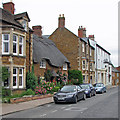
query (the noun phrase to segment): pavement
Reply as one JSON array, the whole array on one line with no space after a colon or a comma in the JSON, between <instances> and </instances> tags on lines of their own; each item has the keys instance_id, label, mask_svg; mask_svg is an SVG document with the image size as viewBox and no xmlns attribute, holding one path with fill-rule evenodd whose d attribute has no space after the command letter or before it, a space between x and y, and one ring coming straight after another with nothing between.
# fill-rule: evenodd
<instances>
[{"instance_id":1,"label":"pavement","mask_svg":"<svg viewBox=\"0 0 120 120\"><path fill-rule=\"evenodd\" d=\"M42 105L53 102L53 97L47 97L49 98L44 98L30 101L24 102L13 104L8 104L4 103L0 104L0 108L2 108L2 112L0 112L0 115L4 115L16 112L28 109L36 107Z\"/></svg>"},{"instance_id":2,"label":"pavement","mask_svg":"<svg viewBox=\"0 0 120 120\"><path fill-rule=\"evenodd\" d=\"M53 99L53 97L47 97L49 98L45 98L29 101L24 102L13 104L8 104L4 103L0 104L0 110L2 110L2 112L0 112L0 116L5 115L16 112L25 110L37 107L38 106L50 103L54 102ZM113 86L106 89L110 89L117 86Z\"/></svg>"}]
</instances>

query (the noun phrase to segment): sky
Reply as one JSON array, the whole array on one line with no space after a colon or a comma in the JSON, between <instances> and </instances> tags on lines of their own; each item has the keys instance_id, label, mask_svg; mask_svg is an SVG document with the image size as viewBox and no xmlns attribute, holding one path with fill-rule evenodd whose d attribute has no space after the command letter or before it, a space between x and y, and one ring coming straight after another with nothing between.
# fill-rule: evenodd
<instances>
[{"instance_id":1,"label":"sky","mask_svg":"<svg viewBox=\"0 0 120 120\"><path fill-rule=\"evenodd\" d=\"M89 35L93 35L93 33L95 37L95 41L102 47L106 50L111 53L111 60L114 66L117 67L118 65L118 4L119 0L12 0L14 2L15 6L15 14L21 13L23 12L27 12L31 20L29 24L30 26L31 27L35 25L41 25L43 29L43 35L49 35L53 33L58 26L58 20L59 14L64 14L65 18L65 27L75 34L78 35L78 30L79 26L81 26L85 27L87 31L86 32L87 36ZM2 3L8 2L11 1L11 0L0 0L0 7L2 7Z\"/></svg>"}]
</instances>

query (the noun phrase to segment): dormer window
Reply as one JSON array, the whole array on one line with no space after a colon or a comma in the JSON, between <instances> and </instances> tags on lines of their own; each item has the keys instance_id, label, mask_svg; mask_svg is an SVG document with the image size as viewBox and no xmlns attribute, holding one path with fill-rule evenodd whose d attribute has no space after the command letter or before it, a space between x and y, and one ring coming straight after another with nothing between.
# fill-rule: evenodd
<instances>
[{"instance_id":1,"label":"dormer window","mask_svg":"<svg viewBox=\"0 0 120 120\"><path fill-rule=\"evenodd\" d=\"M45 60L41 60L40 63L40 68L46 68L46 61Z\"/></svg>"},{"instance_id":2,"label":"dormer window","mask_svg":"<svg viewBox=\"0 0 120 120\"><path fill-rule=\"evenodd\" d=\"M27 31L27 21L25 19L22 24L23 24L24 30Z\"/></svg>"},{"instance_id":3,"label":"dormer window","mask_svg":"<svg viewBox=\"0 0 120 120\"><path fill-rule=\"evenodd\" d=\"M63 70L67 70L67 63L64 63L63 66Z\"/></svg>"}]
</instances>

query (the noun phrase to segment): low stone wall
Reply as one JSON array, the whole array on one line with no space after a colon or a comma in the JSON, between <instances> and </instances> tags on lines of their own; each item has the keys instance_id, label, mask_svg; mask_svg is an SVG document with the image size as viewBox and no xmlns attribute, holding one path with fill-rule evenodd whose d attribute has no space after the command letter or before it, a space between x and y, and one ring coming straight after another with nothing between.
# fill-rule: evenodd
<instances>
[{"instance_id":1,"label":"low stone wall","mask_svg":"<svg viewBox=\"0 0 120 120\"><path fill-rule=\"evenodd\" d=\"M14 98L10 99L10 103L15 104L13 103L17 103L29 101L39 99L50 97L54 96L51 94L47 94L45 95L39 95L31 96L33 95L25 96L24 96L20 98Z\"/></svg>"}]
</instances>

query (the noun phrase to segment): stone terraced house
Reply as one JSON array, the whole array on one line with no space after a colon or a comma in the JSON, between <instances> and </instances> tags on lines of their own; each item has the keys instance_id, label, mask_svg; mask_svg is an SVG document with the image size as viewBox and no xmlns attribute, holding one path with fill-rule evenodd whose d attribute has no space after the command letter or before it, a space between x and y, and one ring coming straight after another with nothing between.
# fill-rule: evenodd
<instances>
[{"instance_id":1,"label":"stone terraced house","mask_svg":"<svg viewBox=\"0 0 120 120\"><path fill-rule=\"evenodd\" d=\"M44 74L47 70L51 70L52 72L52 77L51 81L56 77L59 75L57 73L58 71L62 73L62 75L64 74L68 76L68 69L70 64L68 60L58 49L53 41L49 39L45 36L42 36L42 27L40 26L34 26L32 27L34 32L33 35L33 57L34 71L35 75L39 78L39 77L43 79L44 79ZM65 80L67 80L66 78Z\"/></svg>"},{"instance_id":2,"label":"stone terraced house","mask_svg":"<svg viewBox=\"0 0 120 120\"><path fill-rule=\"evenodd\" d=\"M0 17L0 55L2 63L2 67L3 66L7 67L9 72L10 72L10 76L3 84L6 88L10 88L13 92L20 92L26 89L26 72L31 70L32 62L32 31L29 27L29 24L30 20L28 15L27 12L22 13L18 14L14 14L15 6L13 2L3 3L3 8L0 8L0 13L2 13L2 15Z\"/></svg>"},{"instance_id":3,"label":"stone terraced house","mask_svg":"<svg viewBox=\"0 0 120 120\"><path fill-rule=\"evenodd\" d=\"M95 65L94 56L94 47L90 45L89 40L90 39L86 37L86 31L84 27L84 29L79 27L78 32L78 36L73 33L65 27L65 19L64 15L60 15L58 19L58 27L49 37L56 45L59 50L65 55L70 62L70 69L73 70L78 70L82 71L83 77L84 82L90 83L94 83L95 78L95 74L94 63Z\"/></svg>"}]
</instances>

